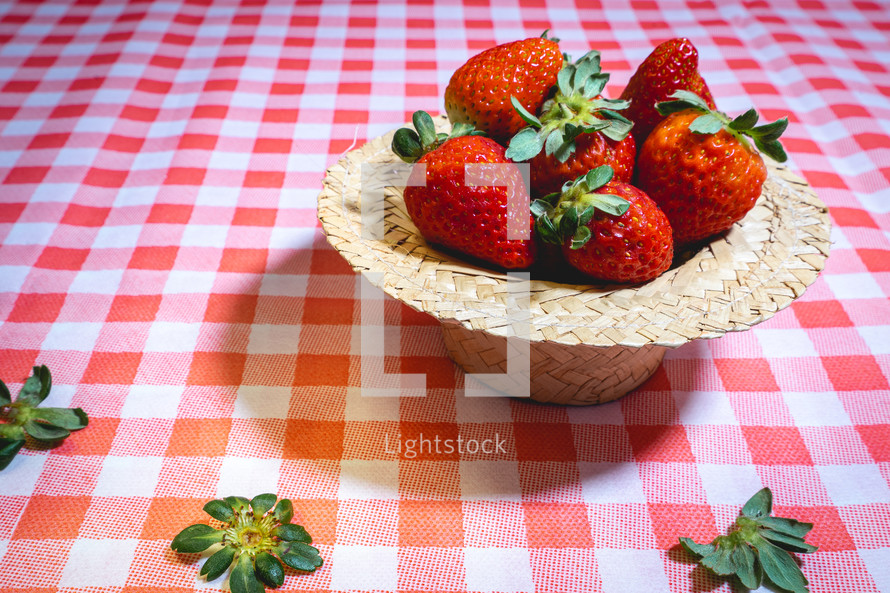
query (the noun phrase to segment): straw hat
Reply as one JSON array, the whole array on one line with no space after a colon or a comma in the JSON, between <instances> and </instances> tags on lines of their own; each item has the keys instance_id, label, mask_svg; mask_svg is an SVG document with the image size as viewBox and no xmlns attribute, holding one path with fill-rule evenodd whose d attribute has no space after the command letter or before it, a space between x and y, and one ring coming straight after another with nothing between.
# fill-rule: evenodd
<instances>
[{"instance_id":1,"label":"straw hat","mask_svg":"<svg viewBox=\"0 0 890 593\"><path fill-rule=\"evenodd\" d=\"M695 252L680 255L681 262L653 281L632 287L563 283L534 276L525 285L529 299L523 309L530 317L530 325L516 324L515 284L508 275L470 263L425 242L408 216L399 186L384 189L383 238L371 238L362 224L361 205L362 164L395 165L402 163L390 150L392 131L347 154L327 171L318 200L318 215L329 242L355 270L362 273L387 294L440 320L449 355L468 373L503 373L507 368L506 345L509 338L529 343L530 371L517 378L537 401L583 405L615 400L645 381L658 367L667 348L678 347L694 339L719 337L727 332L744 330L771 317L801 295L815 280L828 255L830 226L827 210L806 182L768 159L769 175L755 208L729 231ZM445 116L435 118L440 132L451 128Z\"/></svg>"}]
</instances>

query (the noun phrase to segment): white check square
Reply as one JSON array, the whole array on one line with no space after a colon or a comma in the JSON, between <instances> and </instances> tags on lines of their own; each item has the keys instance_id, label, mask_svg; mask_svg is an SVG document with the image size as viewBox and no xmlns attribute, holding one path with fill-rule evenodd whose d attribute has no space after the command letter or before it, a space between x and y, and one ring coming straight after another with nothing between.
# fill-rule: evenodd
<instances>
[{"instance_id":1,"label":"white check square","mask_svg":"<svg viewBox=\"0 0 890 593\"><path fill-rule=\"evenodd\" d=\"M81 270L77 274L68 289L69 293L99 294L112 295L116 294L120 286L123 276L123 270Z\"/></svg>"},{"instance_id":2,"label":"white check square","mask_svg":"<svg viewBox=\"0 0 890 593\"><path fill-rule=\"evenodd\" d=\"M291 388L287 387L255 386L242 386L238 389L233 412L233 418L253 419L258 418L273 418L282 419L287 417L291 395Z\"/></svg>"},{"instance_id":3,"label":"white check square","mask_svg":"<svg viewBox=\"0 0 890 593\"><path fill-rule=\"evenodd\" d=\"M338 545L334 547L331 562L331 588L335 590L396 590L398 577L398 557L396 548L389 546L348 546Z\"/></svg>"},{"instance_id":4,"label":"white check square","mask_svg":"<svg viewBox=\"0 0 890 593\"><path fill-rule=\"evenodd\" d=\"M819 357L816 349L805 330L801 329L755 329L754 333L760 344L765 358L784 358Z\"/></svg>"},{"instance_id":5,"label":"white check square","mask_svg":"<svg viewBox=\"0 0 890 593\"><path fill-rule=\"evenodd\" d=\"M398 421L400 417L400 397L363 397L361 388L347 387L344 413L345 421L350 422L375 421Z\"/></svg>"},{"instance_id":6,"label":"white check square","mask_svg":"<svg viewBox=\"0 0 890 593\"><path fill-rule=\"evenodd\" d=\"M157 457L129 457L109 456L105 458L93 495L97 496L114 497L152 497L156 487L162 466L163 460Z\"/></svg>"},{"instance_id":7,"label":"white check square","mask_svg":"<svg viewBox=\"0 0 890 593\"><path fill-rule=\"evenodd\" d=\"M703 463L696 466L709 504L714 505L743 505L753 493L759 491L763 485L754 465L707 464Z\"/></svg>"},{"instance_id":8,"label":"white check square","mask_svg":"<svg viewBox=\"0 0 890 593\"><path fill-rule=\"evenodd\" d=\"M127 248L136 246L142 229L141 225L121 225L119 226L104 226L99 229L93 243L92 247L96 249L109 248Z\"/></svg>"},{"instance_id":9,"label":"white check square","mask_svg":"<svg viewBox=\"0 0 890 593\"><path fill-rule=\"evenodd\" d=\"M300 326L294 325L255 324L251 328L249 340L247 347L248 354L295 354L299 352Z\"/></svg>"},{"instance_id":10,"label":"white check square","mask_svg":"<svg viewBox=\"0 0 890 593\"><path fill-rule=\"evenodd\" d=\"M7 467L3 470L2 479L0 479L0 496L30 496L33 492L47 459L46 454L35 455L20 453L15 456Z\"/></svg>"},{"instance_id":11,"label":"white check square","mask_svg":"<svg viewBox=\"0 0 890 593\"><path fill-rule=\"evenodd\" d=\"M835 392L788 392L783 394L784 401L794 419L794 425L799 426L849 426L853 424L845 408Z\"/></svg>"},{"instance_id":12,"label":"white check square","mask_svg":"<svg viewBox=\"0 0 890 593\"><path fill-rule=\"evenodd\" d=\"M121 410L121 418L176 418L179 405L184 390L184 386L170 385L132 385Z\"/></svg>"},{"instance_id":13,"label":"white check square","mask_svg":"<svg viewBox=\"0 0 890 593\"><path fill-rule=\"evenodd\" d=\"M658 551L654 550L619 549L597 549L595 555L602 580L604 593L667 593L671 590L664 567L664 563Z\"/></svg>"},{"instance_id":14,"label":"white check square","mask_svg":"<svg viewBox=\"0 0 890 593\"><path fill-rule=\"evenodd\" d=\"M724 391L675 391L673 394L681 420L684 425L738 425L739 423L731 404Z\"/></svg>"},{"instance_id":15,"label":"white check square","mask_svg":"<svg viewBox=\"0 0 890 593\"><path fill-rule=\"evenodd\" d=\"M102 328L102 323L79 322L57 322L52 325L42 344L42 349L49 350L91 352L97 340Z\"/></svg>"},{"instance_id":16,"label":"white check square","mask_svg":"<svg viewBox=\"0 0 890 593\"><path fill-rule=\"evenodd\" d=\"M44 245L48 244L51 237L57 226L55 223L36 223L18 222L13 225L10 231L3 240L4 245Z\"/></svg>"},{"instance_id":17,"label":"white check square","mask_svg":"<svg viewBox=\"0 0 890 593\"><path fill-rule=\"evenodd\" d=\"M890 503L890 488L876 465L819 465L814 466L835 506L885 504Z\"/></svg>"},{"instance_id":18,"label":"white check square","mask_svg":"<svg viewBox=\"0 0 890 593\"><path fill-rule=\"evenodd\" d=\"M338 494L338 499L399 499L398 461L347 459L340 462L340 484Z\"/></svg>"},{"instance_id":19,"label":"white check square","mask_svg":"<svg viewBox=\"0 0 890 593\"><path fill-rule=\"evenodd\" d=\"M66 563L59 582L59 587L121 587L125 585L138 543L137 539L111 540L80 539L75 540L68 554Z\"/></svg>"},{"instance_id":20,"label":"white check square","mask_svg":"<svg viewBox=\"0 0 890 593\"><path fill-rule=\"evenodd\" d=\"M530 559L528 550L523 548L468 548L464 550L465 558L466 584L469 590L473 591L522 592L535 592L535 585L532 576Z\"/></svg>"},{"instance_id":21,"label":"white check square","mask_svg":"<svg viewBox=\"0 0 890 593\"><path fill-rule=\"evenodd\" d=\"M144 347L146 352L194 352L201 327L199 323L156 322L151 325L146 343Z\"/></svg>"},{"instance_id":22,"label":"white check square","mask_svg":"<svg viewBox=\"0 0 890 593\"><path fill-rule=\"evenodd\" d=\"M823 276L836 298L840 300L859 299L886 298L883 291L873 275L869 273L853 273L849 274L827 274Z\"/></svg>"},{"instance_id":23,"label":"white check square","mask_svg":"<svg viewBox=\"0 0 890 593\"><path fill-rule=\"evenodd\" d=\"M251 498L259 494L277 492L279 483L281 463L281 459L270 459L227 457L222 462L219 481L217 487L217 496L222 497L234 495Z\"/></svg>"},{"instance_id":24,"label":"white check square","mask_svg":"<svg viewBox=\"0 0 890 593\"><path fill-rule=\"evenodd\" d=\"M465 461L461 460L460 465L460 478L461 496L462 500L515 501L522 501L522 494L517 461Z\"/></svg>"},{"instance_id":25,"label":"white check square","mask_svg":"<svg viewBox=\"0 0 890 593\"><path fill-rule=\"evenodd\" d=\"M637 465L633 462L614 463L604 462L600 463L584 462L579 462L578 466L582 488L582 495L586 503L593 504L619 503L623 504L648 502L645 494Z\"/></svg>"}]
</instances>

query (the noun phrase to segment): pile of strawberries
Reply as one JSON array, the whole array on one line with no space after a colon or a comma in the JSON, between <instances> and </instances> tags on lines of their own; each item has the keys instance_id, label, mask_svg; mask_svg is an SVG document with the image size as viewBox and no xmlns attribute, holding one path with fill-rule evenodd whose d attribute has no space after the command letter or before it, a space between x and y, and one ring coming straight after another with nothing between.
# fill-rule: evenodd
<instances>
[{"instance_id":1,"label":"pile of strawberries","mask_svg":"<svg viewBox=\"0 0 890 593\"><path fill-rule=\"evenodd\" d=\"M711 92L698 70L698 52L689 40L681 37L663 42L642 62L617 100L602 96L610 75L601 71L599 51L592 51L573 62L545 32L542 36L496 46L473 57L455 71L445 92L445 109L453 125L450 135L436 132L432 118L422 110L414 113L414 127L397 130L391 148L402 160L426 165L426 186L407 187L404 196L409 215L427 241L508 270L542 268L550 272L571 266L591 279L606 282L642 283L670 268L675 251L698 244L727 230L754 206L768 173L760 152L780 162L787 158L778 139L787 126L787 118L757 126L758 114L752 109L732 119L717 110ZM528 163L528 189L518 163Z\"/></svg>"}]
</instances>

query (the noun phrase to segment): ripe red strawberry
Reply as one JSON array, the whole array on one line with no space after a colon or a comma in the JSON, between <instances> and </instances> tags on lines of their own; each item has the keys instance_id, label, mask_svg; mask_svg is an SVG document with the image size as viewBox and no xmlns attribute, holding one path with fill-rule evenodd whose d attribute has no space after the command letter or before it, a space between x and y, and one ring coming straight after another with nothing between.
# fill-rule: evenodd
<instances>
[{"instance_id":1,"label":"ripe red strawberry","mask_svg":"<svg viewBox=\"0 0 890 593\"><path fill-rule=\"evenodd\" d=\"M634 141L628 134L632 123L616 111L627 107L627 102L605 99L601 94L609 78L608 74L601 72L599 52L591 51L573 64L567 65L559 72L557 92L542 105L539 118L514 101L514 107L528 125L510 140L507 156L515 161L530 161L530 179L532 196L539 197L559 191L562 185L598 166L606 164L611 166L620 180L631 181L635 155Z\"/></svg>"},{"instance_id":2,"label":"ripe red strawberry","mask_svg":"<svg viewBox=\"0 0 890 593\"><path fill-rule=\"evenodd\" d=\"M687 38L675 38L666 41L657 46L639 66L619 98L630 101L630 106L624 111L624 115L634 122L633 133L638 150L652 130L663 118L655 108L656 103L666 101L672 93L678 90L687 90L702 97L711 109L716 109L714 100L708 87L698 70L698 51Z\"/></svg>"},{"instance_id":3,"label":"ripe red strawberry","mask_svg":"<svg viewBox=\"0 0 890 593\"><path fill-rule=\"evenodd\" d=\"M450 135L436 134L432 119L426 112L417 111L413 119L417 132L408 128L399 129L393 139L392 150L405 161L426 165L426 185L405 187L404 198L408 213L420 232L427 241L438 244L507 269L526 269L534 263L535 243L531 236L532 219L529 214L527 193L520 171L505 155L505 148L491 139L474 134L472 126L456 123ZM476 165L475 176L484 180L482 185L465 181L465 174L472 175L474 171L466 165ZM508 231L520 233L528 231L528 239L510 239ZM522 204L521 208L507 208L511 204Z\"/></svg>"},{"instance_id":4,"label":"ripe red strawberry","mask_svg":"<svg viewBox=\"0 0 890 593\"><path fill-rule=\"evenodd\" d=\"M701 98L683 90L672 94L677 100L658 104L659 111L667 117L651 133L641 148L637 163L639 187L648 193L666 214L671 222L676 244L689 244L727 230L751 209L760 195L767 171L761 155L751 146L750 137L757 149L781 163L788 158L778 139L787 127L787 117L755 128L759 116L753 108L732 120L723 113L711 110Z\"/></svg>"},{"instance_id":5,"label":"ripe red strawberry","mask_svg":"<svg viewBox=\"0 0 890 593\"><path fill-rule=\"evenodd\" d=\"M516 113L511 104L511 97L516 97L525 108L536 113L556 83L558 74L564 63L564 58L557 44L557 39L548 38L546 30L542 36L499 45L474 56L454 72L445 91L445 109L451 121L471 124L499 142L504 143L525 125L521 117Z\"/></svg>"},{"instance_id":6,"label":"ripe red strawberry","mask_svg":"<svg viewBox=\"0 0 890 593\"><path fill-rule=\"evenodd\" d=\"M562 194L533 202L532 210L536 217L536 231L543 241L560 244L564 256L570 265L587 275L608 282L639 283L653 279L669 268L673 255L673 242L670 224L666 216L644 192L630 184L612 179L613 172L609 166L601 166L567 185Z\"/></svg>"}]
</instances>

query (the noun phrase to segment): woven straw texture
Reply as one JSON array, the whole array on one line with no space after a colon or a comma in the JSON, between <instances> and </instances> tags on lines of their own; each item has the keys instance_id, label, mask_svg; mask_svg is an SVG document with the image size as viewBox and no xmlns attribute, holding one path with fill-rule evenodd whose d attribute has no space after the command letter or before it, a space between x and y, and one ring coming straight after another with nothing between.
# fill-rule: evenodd
<instances>
[{"instance_id":1,"label":"woven straw texture","mask_svg":"<svg viewBox=\"0 0 890 593\"><path fill-rule=\"evenodd\" d=\"M830 225L826 207L803 180L768 160L770 171L762 195L754 209L732 229L653 281L634 287L565 284L532 278L530 284L531 342L639 347L649 345L675 347L697 338L713 338L760 323L788 305L814 281L828 256ZM400 188L390 187L385 193L384 240L363 239L361 211L361 171L363 163L401 163L390 149L391 132L347 154L328 170L318 204L318 215L328 239L356 271L380 274L375 283L385 292L417 310L426 312L441 320L458 322L465 328L508 337L516 334L510 320L511 303L507 275L466 263L427 244L407 215ZM447 131L450 126L445 116L436 118L437 129Z\"/></svg>"}]
</instances>

